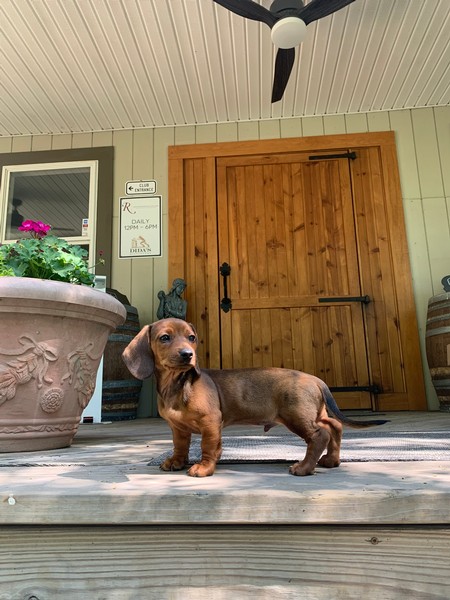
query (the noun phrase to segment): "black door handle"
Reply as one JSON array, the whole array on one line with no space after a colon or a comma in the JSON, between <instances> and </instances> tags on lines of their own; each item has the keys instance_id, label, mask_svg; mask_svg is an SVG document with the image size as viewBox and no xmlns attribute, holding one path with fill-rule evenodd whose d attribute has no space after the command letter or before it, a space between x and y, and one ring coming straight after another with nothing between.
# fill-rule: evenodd
<instances>
[{"instance_id":1,"label":"black door handle","mask_svg":"<svg viewBox=\"0 0 450 600\"><path fill-rule=\"evenodd\" d=\"M220 307L224 312L228 312L232 309L232 304L231 300L228 296L227 279L230 275L231 268L228 263L224 262L220 267L219 271L221 276L223 277L223 284L224 296L220 303Z\"/></svg>"}]
</instances>

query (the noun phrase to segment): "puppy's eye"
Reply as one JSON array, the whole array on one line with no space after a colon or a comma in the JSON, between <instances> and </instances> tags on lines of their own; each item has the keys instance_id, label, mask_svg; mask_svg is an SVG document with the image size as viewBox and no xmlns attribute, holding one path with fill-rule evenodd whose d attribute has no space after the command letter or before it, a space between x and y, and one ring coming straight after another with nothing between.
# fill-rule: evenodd
<instances>
[{"instance_id":1,"label":"puppy's eye","mask_svg":"<svg viewBox=\"0 0 450 600\"><path fill-rule=\"evenodd\" d=\"M196 336L192 334L188 336L188 340L191 342L195 342L196 340Z\"/></svg>"},{"instance_id":2,"label":"puppy's eye","mask_svg":"<svg viewBox=\"0 0 450 600\"><path fill-rule=\"evenodd\" d=\"M166 342L170 341L170 336L168 334L164 334L160 336L159 340L162 342Z\"/></svg>"}]
</instances>

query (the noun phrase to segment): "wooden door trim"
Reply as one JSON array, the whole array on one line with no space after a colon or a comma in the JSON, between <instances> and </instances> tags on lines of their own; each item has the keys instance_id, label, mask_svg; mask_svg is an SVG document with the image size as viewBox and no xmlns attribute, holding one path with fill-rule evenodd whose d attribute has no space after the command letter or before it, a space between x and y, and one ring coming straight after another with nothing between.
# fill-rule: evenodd
<instances>
[{"instance_id":1,"label":"wooden door trim","mask_svg":"<svg viewBox=\"0 0 450 600\"><path fill-rule=\"evenodd\" d=\"M419 339L417 320L408 250L401 188L396 149L395 145L387 145L379 147L383 174L385 178L386 192L388 198L398 198L398 202L391 202L387 200L386 205L392 252L397 257L393 264L393 268L397 298L402 299L402 290L411 302L406 303L398 302L399 328L413 333ZM418 391L409 395L409 410L426 410L425 393L420 350L413 345L407 343L403 346L405 370L408 374L408 388ZM382 404L388 404L387 398Z\"/></svg>"},{"instance_id":2,"label":"wooden door trim","mask_svg":"<svg viewBox=\"0 0 450 600\"><path fill-rule=\"evenodd\" d=\"M378 146L383 147L389 145L395 146L395 132L389 131L385 132L376 132L349 134L342 134L318 136L311 136L299 138L281 138L266 140L223 142L170 146L168 150L169 160L181 160L187 158L196 158L238 156L265 154L287 154L293 152L316 152L331 150L338 152L346 151L350 148L355 149L359 147Z\"/></svg>"},{"instance_id":3,"label":"wooden door trim","mask_svg":"<svg viewBox=\"0 0 450 600\"><path fill-rule=\"evenodd\" d=\"M208 328L210 332L220 332L220 313L218 305L218 299L220 296L220 286L219 275L217 271L218 260L217 229L216 190L217 188L215 162L215 157L209 157L205 159L206 174L205 187L206 204L207 212L206 218L207 238L207 254L208 258L206 262L207 266L208 288L208 314L209 326ZM216 365L220 364L220 336L218 335L210 335L208 347L210 364Z\"/></svg>"},{"instance_id":4,"label":"wooden door trim","mask_svg":"<svg viewBox=\"0 0 450 600\"><path fill-rule=\"evenodd\" d=\"M184 248L184 199L183 197L184 183L183 169L184 165L184 160L173 160L169 162L168 208L169 216L169 224L168 237L169 241L168 248L168 262L169 280L171 281L176 277L185 277ZM172 242L176 239L176 243Z\"/></svg>"}]
</instances>

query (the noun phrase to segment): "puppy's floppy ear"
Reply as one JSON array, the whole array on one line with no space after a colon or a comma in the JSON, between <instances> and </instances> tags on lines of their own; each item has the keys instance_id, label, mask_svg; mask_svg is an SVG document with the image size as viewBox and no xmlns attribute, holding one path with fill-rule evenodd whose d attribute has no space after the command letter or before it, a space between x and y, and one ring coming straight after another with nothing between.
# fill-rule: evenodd
<instances>
[{"instance_id":1,"label":"puppy's floppy ear","mask_svg":"<svg viewBox=\"0 0 450 600\"><path fill-rule=\"evenodd\" d=\"M198 376L200 376L201 373L200 368L198 362L197 354L196 352L195 359L195 363L194 368L197 375ZM198 337L196 329L192 323L188 323L188 324L191 328L196 336L198 343Z\"/></svg>"},{"instance_id":2,"label":"puppy's floppy ear","mask_svg":"<svg viewBox=\"0 0 450 600\"><path fill-rule=\"evenodd\" d=\"M128 345L123 352L122 357L127 367L133 376L141 380L148 378L153 374L154 368L154 359L150 344L150 325L146 325L141 330Z\"/></svg>"}]
</instances>

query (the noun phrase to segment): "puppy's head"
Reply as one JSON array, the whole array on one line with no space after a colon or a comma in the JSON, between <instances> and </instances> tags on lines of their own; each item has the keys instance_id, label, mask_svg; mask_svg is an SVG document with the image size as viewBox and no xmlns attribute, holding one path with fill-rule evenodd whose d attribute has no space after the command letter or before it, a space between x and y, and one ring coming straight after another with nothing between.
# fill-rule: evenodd
<instances>
[{"instance_id":1,"label":"puppy's head","mask_svg":"<svg viewBox=\"0 0 450 600\"><path fill-rule=\"evenodd\" d=\"M143 327L139 334L135 337L125 349L122 356L130 372L138 379L145 379L151 376L155 370L160 371L166 370L182 372L187 371L193 368L199 373L196 351L197 347L197 335L194 326L182 320L173 318L174 319L164 319Z\"/></svg>"}]
</instances>

